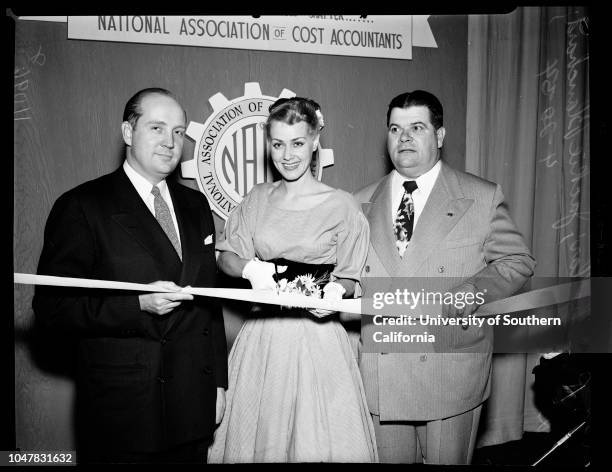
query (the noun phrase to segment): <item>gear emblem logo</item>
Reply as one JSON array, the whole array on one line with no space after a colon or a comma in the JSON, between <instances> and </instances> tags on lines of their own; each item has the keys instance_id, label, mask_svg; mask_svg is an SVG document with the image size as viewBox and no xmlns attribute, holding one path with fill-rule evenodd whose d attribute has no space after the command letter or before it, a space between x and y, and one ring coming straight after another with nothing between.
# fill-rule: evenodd
<instances>
[{"instance_id":1,"label":"gear emblem logo","mask_svg":"<svg viewBox=\"0 0 612 472\"><path fill-rule=\"evenodd\" d=\"M254 185L275 180L275 170L269 161L264 125L268 115L268 109L279 97L288 98L296 95L286 88L276 97L262 95L258 82L245 83L243 96L230 101L220 92L208 99L213 111L204 124L190 121L186 133L195 143L193 159L181 164L181 177L196 179L199 188L206 196L216 214L225 220ZM333 164L333 149L319 149L313 157L311 168L313 175L320 180L323 168Z\"/></svg>"}]
</instances>

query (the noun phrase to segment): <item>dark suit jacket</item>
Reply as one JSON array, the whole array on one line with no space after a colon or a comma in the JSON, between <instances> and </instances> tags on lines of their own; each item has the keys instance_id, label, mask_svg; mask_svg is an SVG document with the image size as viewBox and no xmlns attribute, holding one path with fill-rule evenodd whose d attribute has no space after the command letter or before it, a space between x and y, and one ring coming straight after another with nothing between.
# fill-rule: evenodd
<instances>
[{"instance_id":1,"label":"dark suit jacket","mask_svg":"<svg viewBox=\"0 0 612 472\"><path fill-rule=\"evenodd\" d=\"M157 316L140 310L138 293L106 290L70 289L38 286L36 290L33 305L37 319L50 331L57 329L78 335L78 395L81 417L84 421L85 440L105 448L147 452L160 450L195 439L211 437L215 426L216 387L227 387L227 348L221 308L214 299L199 297L183 303L169 315ZM200 193L168 180L168 184L178 223L183 254L181 262L170 241L122 169L83 184L63 194L52 208L45 230L44 245L38 267L39 274L145 283L168 279L181 286L214 286L216 281L216 264L214 252L215 229L207 199ZM211 242L205 245L205 238L210 235Z\"/></svg>"}]
</instances>

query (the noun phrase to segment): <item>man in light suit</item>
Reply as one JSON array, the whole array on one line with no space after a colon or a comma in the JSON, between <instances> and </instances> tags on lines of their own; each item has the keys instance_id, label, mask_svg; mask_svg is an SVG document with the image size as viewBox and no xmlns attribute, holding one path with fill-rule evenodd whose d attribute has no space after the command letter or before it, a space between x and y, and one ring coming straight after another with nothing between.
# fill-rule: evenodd
<instances>
[{"instance_id":1,"label":"man in light suit","mask_svg":"<svg viewBox=\"0 0 612 472\"><path fill-rule=\"evenodd\" d=\"M181 292L183 285L214 286L216 278L214 247L215 230L208 202L202 194L167 179L181 159L186 122L185 111L169 91L152 87L136 93L126 104L121 128L126 147L126 160L116 171L81 185L61 195L52 208L45 230L44 245L38 267L39 274L153 284L173 291L169 293L140 293L124 291L37 287L32 305L37 318L51 336L55 329L73 334L77 340L77 376L78 460L90 462L205 462L207 446L224 411L227 382L227 348L221 308L214 300Z\"/></svg>"},{"instance_id":2,"label":"man in light suit","mask_svg":"<svg viewBox=\"0 0 612 472\"><path fill-rule=\"evenodd\" d=\"M396 170L356 193L370 224L371 238L363 282L367 289L368 277L394 278L397 283L410 285L410 278L437 278L436 287L458 294L484 295L485 303L511 295L521 288L532 274L535 262L509 215L499 186L475 176L453 169L439 159L445 135L442 106L436 97L426 91L414 91L396 96L389 105L387 117L387 148ZM423 344L421 353L378 352L364 347L378 328L363 318L359 361L369 407L373 417L381 462L467 464L471 461L482 404L489 395L491 364L492 328L472 326L444 328L437 333L447 341L445 346ZM458 308L450 304L442 307L443 316L458 317L471 315L478 305L472 304ZM426 287L409 286L415 292Z\"/></svg>"}]
</instances>

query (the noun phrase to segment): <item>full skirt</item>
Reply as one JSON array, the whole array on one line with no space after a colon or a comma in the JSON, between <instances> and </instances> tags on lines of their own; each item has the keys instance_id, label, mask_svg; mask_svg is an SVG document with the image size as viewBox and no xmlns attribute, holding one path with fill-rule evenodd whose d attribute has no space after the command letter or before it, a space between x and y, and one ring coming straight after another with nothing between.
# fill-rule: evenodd
<instances>
[{"instance_id":1,"label":"full skirt","mask_svg":"<svg viewBox=\"0 0 612 472\"><path fill-rule=\"evenodd\" d=\"M229 356L229 379L224 417L216 432L208 457L209 463L308 462L378 462L373 423L367 407L364 389L347 333L341 324L334 320L317 320L306 315L252 319L245 322L234 343Z\"/></svg>"}]
</instances>

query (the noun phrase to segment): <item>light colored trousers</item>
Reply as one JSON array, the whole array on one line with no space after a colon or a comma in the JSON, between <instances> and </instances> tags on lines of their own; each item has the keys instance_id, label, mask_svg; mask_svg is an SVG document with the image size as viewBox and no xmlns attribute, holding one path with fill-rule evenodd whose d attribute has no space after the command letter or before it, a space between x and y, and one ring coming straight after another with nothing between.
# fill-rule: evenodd
<instances>
[{"instance_id":1,"label":"light colored trousers","mask_svg":"<svg viewBox=\"0 0 612 472\"><path fill-rule=\"evenodd\" d=\"M376 437L380 462L385 463L413 463L440 464L470 464L476 441L478 425L482 408L482 403L476 408L455 416L439 420L424 422L380 422L379 415L372 415Z\"/></svg>"}]
</instances>

